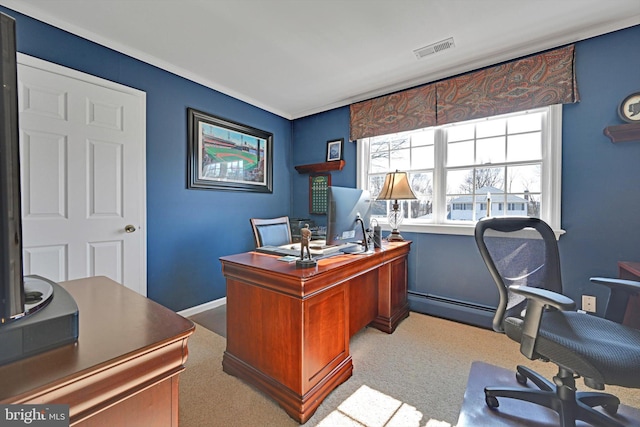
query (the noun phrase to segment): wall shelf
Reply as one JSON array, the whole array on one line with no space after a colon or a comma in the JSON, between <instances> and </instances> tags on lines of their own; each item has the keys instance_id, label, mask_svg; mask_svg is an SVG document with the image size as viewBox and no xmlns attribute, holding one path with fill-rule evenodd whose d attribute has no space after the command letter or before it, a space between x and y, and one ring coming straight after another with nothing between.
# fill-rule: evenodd
<instances>
[{"instance_id":1,"label":"wall shelf","mask_svg":"<svg viewBox=\"0 0 640 427\"><path fill-rule=\"evenodd\" d=\"M316 173L334 171L338 170L342 170L345 164L345 160L338 160L340 161L335 161L295 166L295 168L300 174L309 173Z\"/></svg>"},{"instance_id":2,"label":"wall shelf","mask_svg":"<svg viewBox=\"0 0 640 427\"><path fill-rule=\"evenodd\" d=\"M610 138L613 144L614 143L632 141L640 141L640 123L627 123L629 124L624 124L606 127L603 132L606 136Z\"/></svg>"}]
</instances>

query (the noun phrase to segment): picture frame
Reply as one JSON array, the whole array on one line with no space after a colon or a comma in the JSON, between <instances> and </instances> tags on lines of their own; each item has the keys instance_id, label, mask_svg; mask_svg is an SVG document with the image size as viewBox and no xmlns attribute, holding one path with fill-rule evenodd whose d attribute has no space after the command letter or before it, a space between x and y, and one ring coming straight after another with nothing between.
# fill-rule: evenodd
<instances>
[{"instance_id":1,"label":"picture frame","mask_svg":"<svg viewBox=\"0 0 640 427\"><path fill-rule=\"evenodd\" d=\"M344 137L339 139L327 141L327 150L326 161L328 162L333 161L337 161L342 160L343 156Z\"/></svg>"},{"instance_id":2,"label":"picture frame","mask_svg":"<svg viewBox=\"0 0 640 427\"><path fill-rule=\"evenodd\" d=\"M187 111L188 129L188 189L202 189L272 193L273 177L273 134L265 131L196 110L188 107Z\"/></svg>"}]
</instances>

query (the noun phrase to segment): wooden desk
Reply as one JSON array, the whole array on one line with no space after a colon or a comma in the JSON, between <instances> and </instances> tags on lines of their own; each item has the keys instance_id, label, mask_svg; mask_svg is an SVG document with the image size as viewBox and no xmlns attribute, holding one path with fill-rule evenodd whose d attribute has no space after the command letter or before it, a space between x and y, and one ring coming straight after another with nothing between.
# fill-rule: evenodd
<instances>
[{"instance_id":1,"label":"wooden desk","mask_svg":"<svg viewBox=\"0 0 640 427\"><path fill-rule=\"evenodd\" d=\"M57 403L70 405L70 424L76 426L178 426L178 379L188 355L187 340L194 330L194 324L185 318L105 277L95 277L60 283L75 299L79 309L79 337L77 342L0 367L0 404L36 404Z\"/></svg>"},{"instance_id":2,"label":"wooden desk","mask_svg":"<svg viewBox=\"0 0 640 427\"><path fill-rule=\"evenodd\" d=\"M635 294L629 297L624 317L623 324L639 329L640 329L640 295ZM618 262L619 274L619 278L629 280L640 281L640 262L628 262L623 261Z\"/></svg>"},{"instance_id":3,"label":"wooden desk","mask_svg":"<svg viewBox=\"0 0 640 427\"><path fill-rule=\"evenodd\" d=\"M303 423L311 417L324 398L335 388L351 376L353 367L349 347L349 339L359 330L369 324L388 333L393 332L400 321L409 315L407 292L407 258L411 242L390 243L370 255L342 255L320 260L315 268L297 269L294 263L288 264L277 260L277 256L250 252L221 258L223 272L227 282L227 346L223 359L223 370L244 380L262 391L278 402L291 417Z\"/></svg>"}]
</instances>

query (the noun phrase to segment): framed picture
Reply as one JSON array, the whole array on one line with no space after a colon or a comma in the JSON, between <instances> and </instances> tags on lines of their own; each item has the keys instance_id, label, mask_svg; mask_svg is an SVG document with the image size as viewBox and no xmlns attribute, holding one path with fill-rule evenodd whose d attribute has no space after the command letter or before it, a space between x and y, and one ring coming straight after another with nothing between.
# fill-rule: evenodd
<instances>
[{"instance_id":1,"label":"framed picture","mask_svg":"<svg viewBox=\"0 0 640 427\"><path fill-rule=\"evenodd\" d=\"M340 138L342 139L332 140L327 142L327 155L326 160L327 162L331 161L335 161L342 160L342 155L344 140L344 138Z\"/></svg>"},{"instance_id":2,"label":"framed picture","mask_svg":"<svg viewBox=\"0 0 640 427\"><path fill-rule=\"evenodd\" d=\"M272 193L273 135L267 132L188 108L188 188Z\"/></svg>"}]
</instances>

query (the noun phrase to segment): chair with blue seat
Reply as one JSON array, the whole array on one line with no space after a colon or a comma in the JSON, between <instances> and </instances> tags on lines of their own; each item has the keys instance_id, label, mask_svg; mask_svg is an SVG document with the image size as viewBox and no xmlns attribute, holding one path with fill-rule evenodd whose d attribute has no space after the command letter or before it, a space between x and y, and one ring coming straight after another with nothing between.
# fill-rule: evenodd
<instances>
[{"instance_id":1,"label":"chair with blue seat","mask_svg":"<svg viewBox=\"0 0 640 427\"><path fill-rule=\"evenodd\" d=\"M622 427L621 423L614 419L620 403L618 398L608 393L576 390L576 378L582 377L586 386L596 390L603 390L606 384L640 389L640 331L629 327L611 319L576 311L574 301L563 294L559 253L554 233L548 225L539 219L524 217L498 217L479 220L475 229L475 239L481 255L499 291L499 301L493 320L493 329L520 343L520 352L529 359L555 363L559 368L552 382L524 366L517 366L516 381L522 385L532 382L536 387L485 387L485 403L494 410L499 407L498 398L511 398L534 403L556 411L559 416L559 426L574 427L577 419L595 426ZM610 302L617 304L626 295L640 291L640 282L593 278L593 282L611 287ZM604 408L604 413L593 408Z\"/></svg>"},{"instance_id":2,"label":"chair with blue seat","mask_svg":"<svg viewBox=\"0 0 640 427\"><path fill-rule=\"evenodd\" d=\"M250 221L253 231L256 248L267 246L278 246L290 244L292 240L290 225L288 216L283 216L281 217L273 218L269 219L251 218Z\"/></svg>"}]
</instances>

